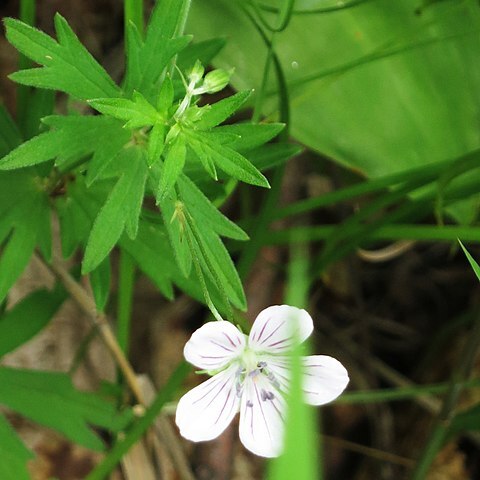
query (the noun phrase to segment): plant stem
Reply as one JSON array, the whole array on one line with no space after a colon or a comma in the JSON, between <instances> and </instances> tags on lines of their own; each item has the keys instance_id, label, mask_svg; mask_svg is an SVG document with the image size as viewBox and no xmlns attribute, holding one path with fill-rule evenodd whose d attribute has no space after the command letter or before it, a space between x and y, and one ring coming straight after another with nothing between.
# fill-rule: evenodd
<instances>
[{"instance_id":1,"label":"plant stem","mask_svg":"<svg viewBox=\"0 0 480 480\"><path fill-rule=\"evenodd\" d=\"M125 378L128 385L135 397L138 403L144 404L143 395L137 381L135 373L133 369L119 345L104 313L98 312L94 301L84 288L75 280L65 268L60 260L54 258L51 264L42 261L54 274L62 283L67 291L84 312L88 315L99 332L106 345Z\"/></svg>"},{"instance_id":2,"label":"plant stem","mask_svg":"<svg viewBox=\"0 0 480 480\"><path fill-rule=\"evenodd\" d=\"M146 411L145 415L141 417L123 439L119 438L111 450L103 460L86 478L86 480L104 480L131 447L141 438L153 423L165 404L179 387L191 368L186 362L182 362L172 375L163 389L159 392L151 405Z\"/></svg>"},{"instance_id":3,"label":"plant stem","mask_svg":"<svg viewBox=\"0 0 480 480\"><path fill-rule=\"evenodd\" d=\"M122 249L120 254L119 275L118 297L117 310L117 334L118 344L128 358L130 334L132 306L135 274L135 265L132 258L129 253Z\"/></svg>"},{"instance_id":4,"label":"plant stem","mask_svg":"<svg viewBox=\"0 0 480 480\"><path fill-rule=\"evenodd\" d=\"M129 24L133 23L136 27L141 36L143 36L144 28L144 9L143 0L124 0L124 15L125 37L127 37L127 33Z\"/></svg>"}]
</instances>

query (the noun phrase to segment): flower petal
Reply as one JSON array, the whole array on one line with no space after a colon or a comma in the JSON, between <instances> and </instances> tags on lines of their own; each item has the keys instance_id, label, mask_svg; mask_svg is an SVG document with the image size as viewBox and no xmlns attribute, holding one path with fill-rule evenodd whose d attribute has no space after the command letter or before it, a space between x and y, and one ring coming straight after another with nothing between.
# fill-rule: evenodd
<instances>
[{"instance_id":1,"label":"flower petal","mask_svg":"<svg viewBox=\"0 0 480 480\"><path fill-rule=\"evenodd\" d=\"M331 357L323 355L308 356L304 358L305 372L303 387L305 392L305 398L306 402L312 405L321 405L330 402L339 396L345 389L349 381L348 373L344 366L337 360Z\"/></svg>"},{"instance_id":2,"label":"flower petal","mask_svg":"<svg viewBox=\"0 0 480 480\"><path fill-rule=\"evenodd\" d=\"M176 411L176 423L183 437L194 442L210 440L217 437L227 428L238 411L241 400L237 394L236 382L238 365L232 365L228 368L188 392L180 399Z\"/></svg>"},{"instance_id":3,"label":"flower petal","mask_svg":"<svg viewBox=\"0 0 480 480\"><path fill-rule=\"evenodd\" d=\"M274 457L280 455L283 444L285 402L283 396L267 377L257 371L254 375L248 375L245 381L241 400L239 432L241 441L246 448L255 454L265 457Z\"/></svg>"},{"instance_id":4,"label":"flower petal","mask_svg":"<svg viewBox=\"0 0 480 480\"><path fill-rule=\"evenodd\" d=\"M297 341L302 342L309 337L313 330L313 322L311 317L305 310L285 305L273 306L262 311L257 317L252 327L249 338L249 347L258 352L266 352L274 354L285 354L292 347L295 335L294 335L296 327L298 334ZM295 328L295 321L297 325Z\"/></svg>"},{"instance_id":5,"label":"flower petal","mask_svg":"<svg viewBox=\"0 0 480 480\"><path fill-rule=\"evenodd\" d=\"M194 332L184 348L184 355L187 361L202 369L209 370L216 370L225 366L235 358L239 356L245 347L246 343L246 336L239 331L233 324L227 321L213 321L205 324Z\"/></svg>"}]
</instances>

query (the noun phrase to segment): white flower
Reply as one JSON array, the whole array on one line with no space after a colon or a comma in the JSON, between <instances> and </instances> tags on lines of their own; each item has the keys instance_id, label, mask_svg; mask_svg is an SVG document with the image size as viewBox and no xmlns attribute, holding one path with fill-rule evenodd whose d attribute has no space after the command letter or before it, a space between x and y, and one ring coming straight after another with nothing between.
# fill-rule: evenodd
<instances>
[{"instance_id":1,"label":"white flower","mask_svg":"<svg viewBox=\"0 0 480 480\"><path fill-rule=\"evenodd\" d=\"M194 332L184 348L184 354L187 361L213 375L210 379L191 390L180 399L176 412L176 422L183 437L195 442L214 439L226 429L238 411L240 411L239 435L245 447L255 454L266 457L278 456L282 449L285 406L285 395L288 391L289 379L289 350L293 346L295 338L302 343L313 332L313 320L307 312L291 306L283 305L269 307L261 312L256 319L248 336L240 332L232 323L225 321L209 322ZM303 382L304 398L310 405L321 405L333 400L343 392L349 380L347 371L340 362L329 356L316 355L303 357L304 373ZM293 328L296 322L297 333Z\"/></svg>"}]
</instances>

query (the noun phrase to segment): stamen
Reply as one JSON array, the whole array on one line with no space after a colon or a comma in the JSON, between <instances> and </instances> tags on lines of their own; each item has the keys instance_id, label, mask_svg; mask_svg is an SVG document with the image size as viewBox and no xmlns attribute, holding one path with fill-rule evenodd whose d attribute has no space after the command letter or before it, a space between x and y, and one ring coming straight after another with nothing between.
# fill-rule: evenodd
<instances>
[{"instance_id":1,"label":"stamen","mask_svg":"<svg viewBox=\"0 0 480 480\"><path fill-rule=\"evenodd\" d=\"M261 397L262 401L271 400L273 400L275 397L274 393L270 391L265 391L267 390L263 389L261 391Z\"/></svg>"}]
</instances>

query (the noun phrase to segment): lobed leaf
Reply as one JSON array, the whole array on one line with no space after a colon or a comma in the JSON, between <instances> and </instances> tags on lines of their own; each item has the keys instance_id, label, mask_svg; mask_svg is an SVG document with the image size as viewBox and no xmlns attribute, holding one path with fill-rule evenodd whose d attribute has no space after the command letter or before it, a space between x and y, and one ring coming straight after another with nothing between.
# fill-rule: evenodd
<instances>
[{"instance_id":1,"label":"lobed leaf","mask_svg":"<svg viewBox=\"0 0 480 480\"><path fill-rule=\"evenodd\" d=\"M201 130L207 130L220 124L236 112L244 103L253 92L249 90L239 92L216 103L202 108L203 113L200 119L195 124L195 128Z\"/></svg>"},{"instance_id":2,"label":"lobed leaf","mask_svg":"<svg viewBox=\"0 0 480 480\"><path fill-rule=\"evenodd\" d=\"M166 155L161 176L156 195L157 200L164 197L166 194L170 192L176 183L184 167L186 156L186 148L185 137L182 135L178 135L169 147L168 151Z\"/></svg>"},{"instance_id":3,"label":"lobed leaf","mask_svg":"<svg viewBox=\"0 0 480 480\"><path fill-rule=\"evenodd\" d=\"M14 81L27 85L48 89L59 90L81 100L105 97L120 97L121 91L103 68L83 46L64 18L57 13L55 17L55 27L58 39L58 43L46 34L18 20L10 18L5 19L6 35L10 43L26 56L43 67L24 70L14 73L9 77Z\"/></svg>"},{"instance_id":4,"label":"lobed leaf","mask_svg":"<svg viewBox=\"0 0 480 480\"><path fill-rule=\"evenodd\" d=\"M131 239L135 237L138 226L138 219L143 198L147 172L143 151L135 147L126 149L122 152L123 160L123 172L96 218L89 236L82 265L82 274L88 273L98 266L110 252L120 237L125 227Z\"/></svg>"},{"instance_id":5,"label":"lobed leaf","mask_svg":"<svg viewBox=\"0 0 480 480\"><path fill-rule=\"evenodd\" d=\"M126 122L125 127L130 128L139 128L146 126L155 125L158 121L164 121L155 108L138 92L134 91L132 100L121 98L104 98L89 100L88 103L99 112L104 114Z\"/></svg>"}]
</instances>

